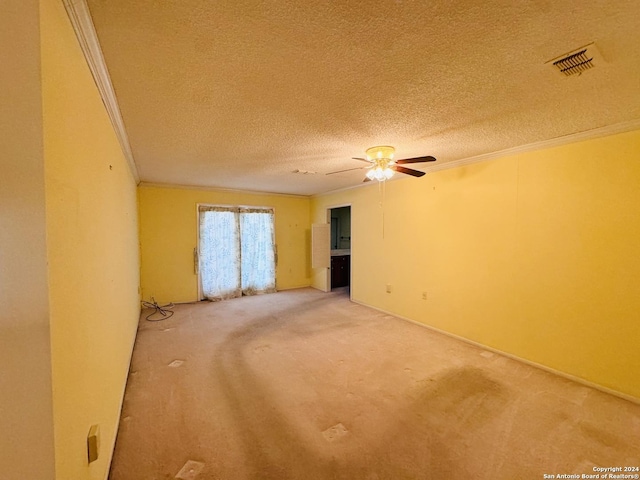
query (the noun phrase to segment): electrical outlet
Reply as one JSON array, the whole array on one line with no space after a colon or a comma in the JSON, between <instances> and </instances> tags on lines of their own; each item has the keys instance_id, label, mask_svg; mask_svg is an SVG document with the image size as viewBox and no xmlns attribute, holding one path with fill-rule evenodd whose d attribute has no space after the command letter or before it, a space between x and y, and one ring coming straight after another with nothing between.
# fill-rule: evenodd
<instances>
[{"instance_id":1,"label":"electrical outlet","mask_svg":"<svg viewBox=\"0 0 640 480\"><path fill-rule=\"evenodd\" d=\"M422 298L423 300L427 300L427 293L428 292L424 291L422 293Z\"/></svg>"},{"instance_id":2,"label":"electrical outlet","mask_svg":"<svg viewBox=\"0 0 640 480\"><path fill-rule=\"evenodd\" d=\"M392 291L392 286L391 284L387 284L386 287L386 291L387 293L391 293Z\"/></svg>"}]
</instances>

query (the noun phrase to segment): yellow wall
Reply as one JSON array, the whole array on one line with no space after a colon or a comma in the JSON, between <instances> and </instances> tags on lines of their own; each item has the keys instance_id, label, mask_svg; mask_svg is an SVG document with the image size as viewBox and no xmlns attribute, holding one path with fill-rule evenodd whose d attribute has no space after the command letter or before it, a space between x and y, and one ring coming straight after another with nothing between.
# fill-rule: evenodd
<instances>
[{"instance_id":1,"label":"yellow wall","mask_svg":"<svg viewBox=\"0 0 640 480\"><path fill-rule=\"evenodd\" d=\"M139 275L136 186L61 1L57 0L41 0L42 72L42 88L49 284L56 478L62 480L104 479L114 444L121 404L139 313ZM86 438L91 424L100 424L101 446L99 460L87 465Z\"/></svg>"},{"instance_id":2,"label":"yellow wall","mask_svg":"<svg viewBox=\"0 0 640 480\"><path fill-rule=\"evenodd\" d=\"M138 190L139 203L142 297L149 301L153 296L158 303L197 301L197 276L194 272L193 250L197 243L197 203L273 207L275 211L275 231L278 254L278 263L276 273L277 289L282 290L310 285L309 232L310 200L306 197L246 193L242 192L173 188L153 186L140 186Z\"/></svg>"},{"instance_id":3,"label":"yellow wall","mask_svg":"<svg viewBox=\"0 0 640 480\"><path fill-rule=\"evenodd\" d=\"M378 206L381 198L377 185L312 198L312 222L325 221L327 206L352 203L352 295L354 300L403 316L640 399L640 281L640 216L637 209L640 204L640 131L636 131L436 172L419 179L407 178L387 183L383 210ZM313 285L324 290L326 274L314 270ZM392 284L392 293L385 293L386 284Z\"/></svg>"},{"instance_id":4,"label":"yellow wall","mask_svg":"<svg viewBox=\"0 0 640 480\"><path fill-rule=\"evenodd\" d=\"M42 114L41 99L39 11L38 0L3 0L0 5L0 309L0 477L4 480L38 479L51 480L54 474L54 462L49 317L47 285L44 165L42 146Z\"/></svg>"}]
</instances>

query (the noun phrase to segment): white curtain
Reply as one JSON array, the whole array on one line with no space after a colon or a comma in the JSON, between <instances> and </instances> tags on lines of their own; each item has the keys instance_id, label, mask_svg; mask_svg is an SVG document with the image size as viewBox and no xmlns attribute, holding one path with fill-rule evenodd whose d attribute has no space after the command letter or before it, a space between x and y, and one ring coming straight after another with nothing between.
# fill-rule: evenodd
<instances>
[{"instance_id":1,"label":"white curtain","mask_svg":"<svg viewBox=\"0 0 640 480\"><path fill-rule=\"evenodd\" d=\"M258 293L269 293L275 291L275 268L273 211L253 209L242 209L240 213L241 253L241 287L244 295L250 295Z\"/></svg>"},{"instance_id":2,"label":"white curtain","mask_svg":"<svg viewBox=\"0 0 640 480\"><path fill-rule=\"evenodd\" d=\"M275 292L275 256L274 233L274 215L272 209L200 206L199 212L200 220L200 253L199 257L200 277L203 295L210 300L220 300L245 295Z\"/></svg>"},{"instance_id":3,"label":"white curtain","mask_svg":"<svg viewBox=\"0 0 640 480\"><path fill-rule=\"evenodd\" d=\"M203 294L207 299L216 300L241 296L240 277L240 252L239 247L240 241L238 225L237 209L227 209L219 207L201 207L200 216L200 229L199 268Z\"/></svg>"}]
</instances>

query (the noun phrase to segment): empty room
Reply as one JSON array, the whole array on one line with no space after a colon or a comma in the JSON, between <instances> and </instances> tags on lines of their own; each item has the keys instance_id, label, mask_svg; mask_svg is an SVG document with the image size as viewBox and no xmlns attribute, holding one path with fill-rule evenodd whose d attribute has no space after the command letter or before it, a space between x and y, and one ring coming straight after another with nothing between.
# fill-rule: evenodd
<instances>
[{"instance_id":1,"label":"empty room","mask_svg":"<svg viewBox=\"0 0 640 480\"><path fill-rule=\"evenodd\" d=\"M640 9L635 1L505 2L378 0L369 2L84 0L4 0L0 6L1 187L0 192L0 478L4 480L481 479L640 478L640 52Z\"/></svg>"}]
</instances>

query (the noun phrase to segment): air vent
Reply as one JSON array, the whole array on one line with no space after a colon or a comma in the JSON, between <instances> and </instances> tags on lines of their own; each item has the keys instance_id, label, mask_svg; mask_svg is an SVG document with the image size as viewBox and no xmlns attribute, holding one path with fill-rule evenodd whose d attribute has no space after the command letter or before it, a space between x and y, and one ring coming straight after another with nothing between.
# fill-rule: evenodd
<instances>
[{"instance_id":1,"label":"air vent","mask_svg":"<svg viewBox=\"0 0 640 480\"><path fill-rule=\"evenodd\" d=\"M557 57L547 62L552 64L562 75L567 76L581 75L582 73L595 67L598 55L594 43L581 47L559 57Z\"/></svg>"}]
</instances>

